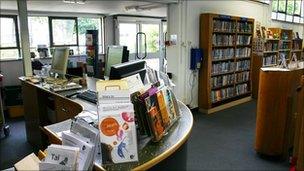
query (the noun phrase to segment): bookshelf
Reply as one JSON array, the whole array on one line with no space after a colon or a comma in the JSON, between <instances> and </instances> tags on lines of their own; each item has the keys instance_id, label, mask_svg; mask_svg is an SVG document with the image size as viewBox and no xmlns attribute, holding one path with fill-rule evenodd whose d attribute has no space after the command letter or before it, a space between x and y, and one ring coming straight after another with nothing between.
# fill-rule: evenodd
<instances>
[{"instance_id":1,"label":"bookshelf","mask_svg":"<svg viewBox=\"0 0 304 171\"><path fill-rule=\"evenodd\" d=\"M208 114L251 100L251 73L252 41L254 25L254 19L234 16L207 13L205 14L201 14L200 19L200 46L203 50L205 55L200 72L199 85L199 108L201 112Z\"/></svg>"},{"instance_id":2,"label":"bookshelf","mask_svg":"<svg viewBox=\"0 0 304 171\"><path fill-rule=\"evenodd\" d=\"M258 94L259 76L260 68L265 67L271 67L279 65L280 61L280 56L283 54L288 64L295 54L298 61L303 61L301 48L303 44L303 39L297 39L293 38L293 31L289 29L273 28L269 28L268 30L280 36L276 39L270 39L254 38L253 41L252 76L252 97L257 99Z\"/></svg>"}]
</instances>

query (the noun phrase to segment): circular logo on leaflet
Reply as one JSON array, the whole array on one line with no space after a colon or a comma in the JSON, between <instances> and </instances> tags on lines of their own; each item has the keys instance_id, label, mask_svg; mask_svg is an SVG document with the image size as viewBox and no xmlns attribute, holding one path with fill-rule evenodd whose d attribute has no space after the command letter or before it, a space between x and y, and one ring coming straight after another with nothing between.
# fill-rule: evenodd
<instances>
[{"instance_id":1,"label":"circular logo on leaflet","mask_svg":"<svg viewBox=\"0 0 304 171\"><path fill-rule=\"evenodd\" d=\"M108 118L104 119L100 124L99 127L102 133L107 136L112 136L116 134L119 129L119 123L113 118Z\"/></svg>"}]
</instances>

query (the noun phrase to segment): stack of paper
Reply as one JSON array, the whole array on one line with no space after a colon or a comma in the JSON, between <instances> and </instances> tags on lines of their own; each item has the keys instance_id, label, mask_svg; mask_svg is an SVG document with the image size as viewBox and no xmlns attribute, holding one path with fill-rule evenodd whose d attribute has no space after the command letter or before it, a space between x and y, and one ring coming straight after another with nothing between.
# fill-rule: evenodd
<instances>
[{"instance_id":1,"label":"stack of paper","mask_svg":"<svg viewBox=\"0 0 304 171\"><path fill-rule=\"evenodd\" d=\"M79 164L77 169L80 170L87 170L93 166L93 162L96 157L99 157L96 155L100 154L100 150L98 150L99 145L98 141L99 137L99 133L98 130L89 124L88 124L86 120L85 120L80 117L78 117L72 122L70 131L66 131L62 133L62 144L65 145L74 147L78 147L80 150L78 162Z\"/></svg>"}]
</instances>

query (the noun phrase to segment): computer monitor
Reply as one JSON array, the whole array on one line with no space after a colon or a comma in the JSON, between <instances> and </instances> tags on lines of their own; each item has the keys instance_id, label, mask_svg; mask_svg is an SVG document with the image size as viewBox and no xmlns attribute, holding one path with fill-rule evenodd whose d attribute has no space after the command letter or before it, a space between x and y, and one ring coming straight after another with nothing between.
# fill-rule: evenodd
<instances>
[{"instance_id":1,"label":"computer monitor","mask_svg":"<svg viewBox=\"0 0 304 171\"><path fill-rule=\"evenodd\" d=\"M118 64L112 66L111 68L110 75L110 79L121 79L139 73L142 80L143 81L145 80L146 70L146 62L143 60L137 60L139 61L135 61Z\"/></svg>"},{"instance_id":2,"label":"computer monitor","mask_svg":"<svg viewBox=\"0 0 304 171\"><path fill-rule=\"evenodd\" d=\"M128 62L129 58L129 53L126 46L115 46L111 45L113 46L108 46L106 58L105 63L105 71L104 75L108 77L110 74L110 70L112 65L119 64L126 62Z\"/></svg>"},{"instance_id":3,"label":"computer monitor","mask_svg":"<svg viewBox=\"0 0 304 171\"><path fill-rule=\"evenodd\" d=\"M57 73L59 77L64 78L66 73L68 60L69 52L69 48L56 48L53 55L52 60L51 70L50 71L53 75L54 77L55 73Z\"/></svg>"}]
</instances>

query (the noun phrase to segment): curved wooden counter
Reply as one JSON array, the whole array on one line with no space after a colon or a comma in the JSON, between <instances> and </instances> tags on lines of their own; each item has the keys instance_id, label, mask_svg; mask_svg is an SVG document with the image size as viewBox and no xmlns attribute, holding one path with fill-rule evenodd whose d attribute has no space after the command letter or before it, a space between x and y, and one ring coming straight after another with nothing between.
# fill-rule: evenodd
<instances>
[{"instance_id":1,"label":"curved wooden counter","mask_svg":"<svg viewBox=\"0 0 304 171\"><path fill-rule=\"evenodd\" d=\"M292 136L293 122L292 102L294 97L296 93L296 89L300 84L300 79L304 72L304 70L302 69L290 71L286 70L279 70L279 71L263 68L262 68L260 72L259 92L257 108L256 133L256 137L255 148L257 152L263 154L273 156L286 156Z\"/></svg>"},{"instance_id":2,"label":"curved wooden counter","mask_svg":"<svg viewBox=\"0 0 304 171\"><path fill-rule=\"evenodd\" d=\"M69 99L64 96L73 93L73 91L68 91L57 93L52 92L46 89L40 84L34 84L27 81L23 78L19 78L22 82L26 125L27 138L30 143L37 146L38 148L43 149L43 137L39 128L43 128L44 133L47 135L51 143L61 144L61 141L57 133L70 129L71 120L68 118L72 118L80 112L85 110L90 111L97 111L97 106L89 102L76 98ZM109 165L102 167L100 162L95 162L95 169L100 170L147 170L170 157L180 149L186 142L191 132L193 124L193 119L191 111L181 102L178 103L181 111L181 117L172 127L164 138L160 142L156 143L145 141L139 142L138 146L139 162L133 163L128 163ZM54 99L56 118L56 123L51 125L48 121L46 112L47 100L45 99L50 98ZM186 159L181 161L186 165ZM36 143L40 140L42 143Z\"/></svg>"},{"instance_id":3,"label":"curved wooden counter","mask_svg":"<svg viewBox=\"0 0 304 171\"><path fill-rule=\"evenodd\" d=\"M180 101L179 104L181 111L181 116L180 120L175 123L168 133L161 141L157 143L149 142L140 142L139 147L139 162L133 163L126 163L111 165L107 165L102 167L100 163L95 162L95 166L97 170L146 170L151 168L166 159L170 156L174 154L181 146L185 144L191 132L193 124L193 119L191 111L182 103ZM58 137L57 133L62 131L69 130L71 122L71 119L63 122L47 126L44 127L49 137L54 143L58 142L60 145L61 141L59 137Z\"/></svg>"}]
</instances>

